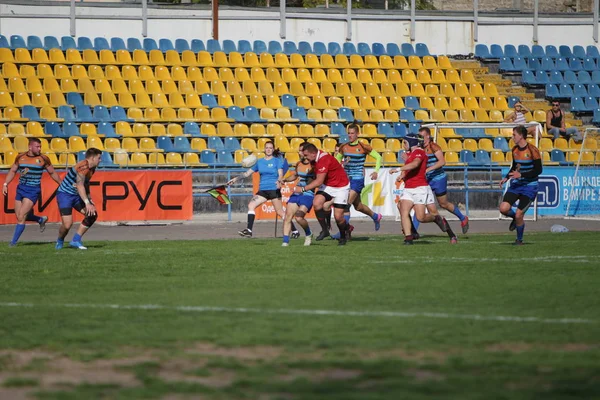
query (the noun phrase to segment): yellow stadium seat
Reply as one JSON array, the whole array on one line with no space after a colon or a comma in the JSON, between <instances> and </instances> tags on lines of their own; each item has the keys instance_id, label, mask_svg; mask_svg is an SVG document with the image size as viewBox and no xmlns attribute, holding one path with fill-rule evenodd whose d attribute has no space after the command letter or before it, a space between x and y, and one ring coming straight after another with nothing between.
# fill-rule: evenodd
<instances>
[{"instance_id":1,"label":"yellow stadium seat","mask_svg":"<svg viewBox=\"0 0 600 400\"><path fill-rule=\"evenodd\" d=\"M306 67L309 68L321 68L324 66L322 66L318 56L314 54L306 54L304 58Z\"/></svg>"},{"instance_id":2,"label":"yellow stadium seat","mask_svg":"<svg viewBox=\"0 0 600 400\"><path fill-rule=\"evenodd\" d=\"M58 163L55 165L60 168L67 168L75 165L76 163L76 159L74 154L70 153L60 153L58 157Z\"/></svg>"},{"instance_id":3,"label":"yellow stadium seat","mask_svg":"<svg viewBox=\"0 0 600 400\"><path fill-rule=\"evenodd\" d=\"M365 64L363 60L362 56L355 54L351 55L350 54L349 63L350 67L354 69L358 69L365 68ZM336 64L338 63L337 60L337 55L336 58Z\"/></svg>"},{"instance_id":4,"label":"yellow stadium seat","mask_svg":"<svg viewBox=\"0 0 600 400\"><path fill-rule=\"evenodd\" d=\"M458 152L452 151L448 151L444 153L444 157L445 159L447 164L460 164Z\"/></svg>"},{"instance_id":5,"label":"yellow stadium seat","mask_svg":"<svg viewBox=\"0 0 600 400\"><path fill-rule=\"evenodd\" d=\"M474 75L472 70L466 69L462 69L460 75L462 81L466 83L477 83L477 81Z\"/></svg>"},{"instance_id":6,"label":"yellow stadium seat","mask_svg":"<svg viewBox=\"0 0 600 400\"><path fill-rule=\"evenodd\" d=\"M434 102L435 108L443 110L446 110L450 108L454 108L449 105L446 97L444 96L436 96L434 100Z\"/></svg>"},{"instance_id":7,"label":"yellow stadium seat","mask_svg":"<svg viewBox=\"0 0 600 400\"><path fill-rule=\"evenodd\" d=\"M364 83L372 83L373 81L373 79L370 72L366 69L359 69L357 75L358 81Z\"/></svg>"},{"instance_id":8,"label":"yellow stadium seat","mask_svg":"<svg viewBox=\"0 0 600 400\"><path fill-rule=\"evenodd\" d=\"M27 121L27 119L21 117L20 109L16 107L6 107L4 110L4 119L10 121Z\"/></svg>"},{"instance_id":9,"label":"yellow stadium seat","mask_svg":"<svg viewBox=\"0 0 600 400\"><path fill-rule=\"evenodd\" d=\"M33 61L30 54L29 50L28 50L24 48L16 48L14 52L15 56L14 57L15 61L21 63L32 63ZM4 60L7 61L13 61L11 60Z\"/></svg>"},{"instance_id":10,"label":"yellow stadium seat","mask_svg":"<svg viewBox=\"0 0 600 400\"><path fill-rule=\"evenodd\" d=\"M336 111L335 110L330 108L331 109L324 109L322 115L323 120L326 121L339 121L339 119Z\"/></svg>"},{"instance_id":11,"label":"yellow stadium seat","mask_svg":"<svg viewBox=\"0 0 600 400\"><path fill-rule=\"evenodd\" d=\"M194 67L198 65L197 59L195 53L192 52L188 50L184 50L181 55L181 64L185 66L187 66Z\"/></svg>"},{"instance_id":12,"label":"yellow stadium seat","mask_svg":"<svg viewBox=\"0 0 600 400\"><path fill-rule=\"evenodd\" d=\"M26 134L30 136L38 137L42 137L46 136L43 129L42 125L38 122L34 121L29 121L26 125Z\"/></svg>"},{"instance_id":13,"label":"yellow stadium seat","mask_svg":"<svg viewBox=\"0 0 600 400\"><path fill-rule=\"evenodd\" d=\"M25 130L23 126L23 125L16 123L10 123L9 125L8 123L7 135L12 136L25 135Z\"/></svg>"},{"instance_id":14,"label":"yellow stadium seat","mask_svg":"<svg viewBox=\"0 0 600 400\"><path fill-rule=\"evenodd\" d=\"M356 75L356 72L352 69L347 68L342 70L342 76L345 82L348 83L353 83L358 81L358 79Z\"/></svg>"},{"instance_id":15,"label":"yellow stadium seat","mask_svg":"<svg viewBox=\"0 0 600 400\"><path fill-rule=\"evenodd\" d=\"M249 129L248 125L240 123L234 125L233 130L234 135L240 137L244 137L250 135Z\"/></svg>"},{"instance_id":16,"label":"yellow stadium seat","mask_svg":"<svg viewBox=\"0 0 600 400\"><path fill-rule=\"evenodd\" d=\"M342 75L338 69L332 68L327 70L327 80L332 83L344 82L344 77L343 79ZM320 69L319 69L319 71L324 71ZM313 72L313 75L315 75L315 72ZM323 77L318 77L321 78ZM316 78L315 81L317 80Z\"/></svg>"},{"instance_id":17,"label":"yellow stadium seat","mask_svg":"<svg viewBox=\"0 0 600 400\"><path fill-rule=\"evenodd\" d=\"M334 152L337 145L337 141L335 139L331 138L324 138L322 144L322 149L325 151L332 153Z\"/></svg>"},{"instance_id":18,"label":"yellow stadium seat","mask_svg":"<svg viewBox=\"0 0 600 400\"><path fill-rule=\"evenodd\" d=\"M12 97L9 92L5 91L1 92L0 93L0 107L5 107L14 106L15 104L13 101Z\"/></svg>"},{"instance_id":19,"label":"yellow stadium seat","mask_svg":"<svg viewBox=\"0 0 600 400\"><path fill-rule=\"evenodd\" d=\"M330 68L337 68L333 57L329 54L322 54L320 57L320 64L315 67ZM308 54L306 59L308 60L308 58ZM308 63L308 61L307 60L307 65Z\"/></svg>"},{"instance_id":20,"label":"yellow stadium seat","mask_svg":"<svg viewBox=\"0 0 600 400\"><path fill-rule=\"evenodd\" d=\"M383 165L388 166L398 166L402 164L398 162L396 154L399 152L395 151L385 151L382 153L383 159Z\"/></svg>"},{"instance_id":21,"label":"yellow stadium seat","mask_svg":"<svg viewBox=\"0 0 600 400\"><path fill-rule=\"evenodd\" d=\"M206 51L199 51L197 57L197 65L205 67L212 66L214 65L211 55Z\"/></svg>"},{"instance_id":22,"label":"yellow stadium seat","mask_svg":"<svg viewBox=\"0 0 600 400\"><path fill-rule=\"evenodd\" d=\"M386 147L385 142L383 139L379 138L373 138L370 143L371 147L376 151L380 153L386 151Z\"/></svg>"},{"instance_id":23,"label":"yellow stadium seat","mask_svg":"<svg viewBox=\"0 0 600 400\"><path fill-rule=\"evenodd\" d=\"M139 166L144 167L149 165L147 155L144 153L139 152L135 152L131 154L131 156L129 166Z\"/></svg>"},{"instance_id":24,"label":"yellow stadium seat","mask_svg":"<svg viewBox=\"0 0 600 400\"><path fill-rule=\"evenodd\" d=\"M491 162L501 164L505 163L505 159L504 154L502 151L496 150L492 150L490 153Z\"/></svg>"},{"instance_id":25,"label":"yellow stadium seat","mask_svg":"<svg viewBox=\"0 0 600 400\"><path fill-rule=\"evenodd\" d=\"M250 129L249 135L252 136L262 136L266 135L266 128L264 124L251 124Z\"/></svg>"},{"instance_id":26,"label":"yellow stadium seat","mask_svg":"<svg viewBox=\"0 0 600 400\"><path fill-rule=\"evenodd\" d=\"M309 108L307 112L307 118L318 122L323 120L323 118L322 114L320 110L315 108Z\"/></svg>"},{"instance_id":27,"label":"yellow stadium seat","mask_svg":"<svg viewBox=\"0 0 600 400\"><path fill-rule=\"evenodd\" d=\"M133 136L134 132L132 130L131 126L128 122L122 121L120 121L115 124L115 132L117 135L124 136ZM143 125L145 128L145 125L136 123L134 126L138 125L141 126ZM106 142L105 140L105 144L106 146Z\"/></svg>"},{"instance_id":28,"label":"yellow stadium seat","mask_svg":"<svg viewBox=\"0 0 600 400\"><path fill-rule=\"evenodd\" d=\"M190 145L193 150L197 151L201 151L207 149L207 144L205 139L203 138L192 138L191 141Z\"/></svg>"},{"instance_id":29,"label":"yellow stadium seat","mask_svg":"<svg viewBox=\"0 0 600 400\"><path fill-rule=\"evenodd\" d=\"M360 107L358 102L355 96L349 95L345 96L344 97L344 106L352 109L356 109Z\"/></svg>"},{"instance_id":30,"label":"yellow stadium seat","mask_svg":"<svg viewBox=\"0 0 600 400\"><path fill-rule=\"evenodd\" d=\"M251 153L258 151L256 142L254 139L250 138L242 138L240 143L240 147L245 150Z\"/></svg>"},{"instance_id":31,"label":"yellow stadium seat","mask_svg":"<svg viewBox=\"0 0 600 400\"><path fill-rule=\"evenodd\" d=\"M15 59L12 52L9 48L0 48L0 62L3 63L8 63L6 62L14 63Z\"/></svg>"},{"instance_id":32,"label":"yellow stadium seat","mask_svg":"<svg viewBox=\"0 0 600 400\"><path fill-rule=\"evenodd\" d=\"M52 152L59 153L68 152L69 150L68 149L66 140L62 138L53 138L50 142L50 148Z\"/></svg>"},{"instance_id":33,"label":"yellow stadium seat","mask_svg":"<svg viewBox=\"0 0 600 400\"><path fill-rule=\"evenodd\" d=\"M566 153L566 161L569 162L578 163L579 161L580 153L577 151L571 151Z\"/></svg>"},{"instance_id":34,"label":"yellow stadium seat","mask_svg":"<svg viewBox=\"0 0 600 400\"><path fill-rule=\"evenodd\" d=\"M29 145L29 138L23 135L18 135L20 136L15 136L13 140L14 150L18 153L24 153L28 151ZM0 152L2 152L3 151L0 145ZM8 142L10 143L9 139Z\"/></svg>"},{"instance_id":35,"label":"yellow stadium seat","mask_svg":"<svg viewBox=\"0 0 600 400\"><path fill-rule=\"evenodd\" d=\"M165 155L159 152L151 152L148 156L148 164L151 166L157 167L164 166L165 164Z\"/></svg>"},{"instance_id":36,"label":"yellow stadium seat","mask_svg":"<svg viewBox=\"0 0 600 400\"><path fill-rule=\"evenodd\" d=\"M470 151L474 152L478 150L478 144L476 140L468 138L464 140L463 144L463 148Z\"/></svg>"},{"instance_id":37,"label":"yellow stadium seat","mask_svg":"<svg viewBox=\"0 0 600 400\"><path fill-rule=\"evenodd\" d=\"M197 108L194 113L197 120L204 121L212 121L212 119L210 115L210 111L206 108Z\"/></svg>"},{"instance_id":38,"label":"yellow stadium seat","mask_svg":"<svg viewBox=\"0 0 600 400\"><path fill-rule=\"evenodd\" d=\"M9 152L13 152L16 150L13 148L13 144L9 138L5 136L0 136L0 152L5 153Z\"/></svg>"},{"instance_id":39,"label":"yellow stadium seat","mask_svg":"<svg viewBox=\"0 0 600 400\"><path fill-rule=\"evenodd\" d=\"M373 102L373 99L369 96L360 96L359 99L359 104L360 108L362 108L368 110L375 108L375 106Z\"/></svg>"},{"instance_id":40,"label":"yellow stadium seat","mask_svg":"<svg viewBox=\"0 0 600 400\"><path fill-rule=\"evenodd\" d=\"M431 70L438 68L437 62L436 61L434 57L430 56L424 56L422 62L422 67L426 69Z\"/></svg>"},{"instance_id":41,"label":"yellow stadium seat","mask_svg":"<svg viewBox=\"0 0 600 400\"><path fill-rule=\"evenodd\" d=\"M583 151L581 154L581 164L586 165L592 165L595 163L594 158L594 153L590 151Z\"/></svg>"},{"instance_id":42,"label":"yellow stadium seat","mask_svg":"<svg viewBox=\"0 0 600 400\"><path fill-rule=\"evenodd\" d=\"M230 52L229 55L229 60L228 60L230 68L238 68L243 67L245 66L244 59L240 53L236 52Z\"/></svg>"},{"instance_id":43,"label":"yellow stadium seat","mask_svg":"<svg viewBox=\"0 0 600 400\"><path fill-rule=\"evenodd\" d=\"M422 69L418 69L416 75L417 81L421 83L422 84L427 84L432 82L431 76L428 70L421 68ZM403 79L404 77L404 71L403 73Z\"/></svg>"},{"instance_id":44,"label":"yellow stadium seat","mask_svg":"<svg viewBox=\"0 0 600 400\"><path fill-rule=\"evenodd\" d=\"M213 62L214 66L219 67L228 67L229 65L229 61L227 56L224 52L220 52L218 51L213 53Z\"/></svg>"},{"instance_id":45,"label":"yellow stadium seat","mask_svg":"<svg viewBox=\"0 0 600 400\"><path fill-rule=\"evenodd\" d=\"M132 137L124 137L121 143L121 147L129 153L138 151L138 144L137 139L136 139Z\"/></svg>"},{"instance_id":46,"label":"yellow stadium seat","mask_svg":"<svg viewBox=\"0 0 600 400\"><path fill-rule=\"evenodd\" d=\"M366 55L364 58L364 62L365 68L371 69L386 68L391 68L393 67L393 63L389 57L390 56L382 56L382 58L385 57L386 66L381 65L376 56L370 55Z\"/></svg>"},{"instance_id":47,"label":"yellow stadium seat","mask_svg":"<svg viewBox=\"0 0 600 400\"><path fill-rule=\"evenodd\" d=\"M60 122L65 121L61 118L57 118L56 110L53 107L47 106L43 107L41 107L39 113L41 119L44 119L48 121L56 121Z\"/></svg>"},{"instance_id":48,"label":"yellow stadium seat","mask_svg":"<svg viewBox=\"0 0 600 400\"><path fill-rule=\"evenodd\" d=\"M329 125L323 124L316 124L314 132L315 136L320 137L324 137L329 136L330 132Z\"/></svg>"},{"instance_id":49,"label":"yellow stadium seat","mask_svg":"<svg viewBox=\"0 0 600 400\"><path fill-rule=\"evenodd\" d=\"M457 84L458 83L463 83L462 79L460 75L457 70L453 69L447 69L446 72L446 78L449 83ZM472 82L467 82L470 83L475 83L474 79Z\"/></svg>"},{"instance_id":50,"label":"yellow stadium seat","mask_svg":"<svg viewBox=\"0 0 600 400\"><path fill-rule=\"evenodd\" d=\"M436 84L440 84L448 82L447 81L444 72L440 69L435 69L431 71L431 81Z\"/></svg>"},{"instance_id":51,"label":"yellow stadium seat","mask_svg":"<svg viewBox=\"0 0 600 400\"><path fill-rule=\"evenodd\" d=\"M275 67L275 63L273 57L270 53L264 52L260 54L260 59L259 57L261 67L266 68Z\"/></svg>"},{"instance_id":52,"label":"yellow stadium seat","mask_svg":"<svg viewBox=\"0 0 600 400\"><path fill-rule=\"evenodd\" d=\"M34 92L41 92L45 91L45 90L40 81L37 77L30 77L26 79L26 85L25 83L26 91L27 91L31 93ZM53 90L59 90L58 85L54 77L48 77L43 79L46 81L53 80L56 85L54 86ZM16 89L19 90L23 90L21 89Z\"/></svg>"},{"instance_id":53,"label":"yellow stadium seat","mask_svg":"<svg viewBox=\"0 0 600 400\"><path fill-rule=\"evenodd\" d=\"M207 164L203 163L201 163L198 154L194 153L191 153L187 152L189 153L184 153L183 158L183 162L184 166L189 167L204 167L208 166ZM174 163L175 160L173 160L169 159L170 163ZM178 155L180 155L177 153L173 153Z\"/></svg>"},{"instance_id":54,"label":"yellow stadium seat","mask_svg":"<svg viewBox=\"0 0 600 400\"><path fill-rule=\"evenodd\" d=\"M393 106L394 109L385 110L384 117L384 119L389 121L392 122L399 122L399 115L396 109L400 109L405 107L396 107L391 104L390 105L391 108ZM401 106L404 106L403 102Z\"/></svg>"},{"instance_id":55,"label":"yellow stadium seat","mask_svg":"<svg viewBox=\"0 0 600 400\"><path fill-rule=\"evenodd\" d=\"M24 92L16 92L13 94L14 100L14 104L18 106L18 107L22 107L25 105L31 105L32 103L28 93ZM47 98L46 100L46 104L43 103L43 99L38 98L40 105L40 107L45 105L49 105L47 103ZM32 93L32 97L37 98L36 93ZM43 95L44 95L44 99L45 97L44 93L39 93L38 91L38 94Z\"/></svg>"},{"instance_id":56,"label":"yellow stadium seat","mask_svg":"<svg viewBox=\"0 0 600 400\"><path fill-rule=\"evenodd\" d=\"M258 67L260 66L260 62L258 57L255 53L251 52L248 52L244 54L244 65L248 68Z\"/></svg>"},{"instance_id":57,"label":"yellow stadium seat","mask_svg":"<svg viewBox=\"0 0 600 400\"><path fill-rule=\"evenodd\" d=\"M427 84L425 87L425 95L431 97L435 97L440 95L439 90L439 86L434 84Z\"/></svg>"},{"instance_id":58,"label":"yellow stadium seat","mask_svg":"<svg viewBox=\"0 0 600 400\"><path fill-rule=\"evenodd\" d=\"M280 53L279 53L275 55L275 65L279 68L286 68L291 66L290 62L286 54Z\"/></svg>"},{"instance_id":59,"label":"yellow stadium seat","mask_svg":"<svg viewBox=\"0 0 600 400\"><path fill-rule=\"evenodd\" d=\"M302 96L297 98L297 103L298 107L302 107L306 109L315 108L320 109L324 109L329 107L328 100L326 96L322 95L314 95L311 103L311 97L306 96ZM336 96L331 96L330 98Z\"/></svg>"},{"instance_id":60,"label":"yellow stadium seat","mask_svg":"<svg viewBox=\"0 0 600 400\"><path fill-rule=\"evenodd\" d=\"M497 110L490 110L489 113L489 117L490 121L497 122L502 122L504 121L504 117L501 111Z\"/></svg>"},{"instance_id":61,"label":"yellow stadium seat","mask_svg":"<svg viewBox=\"0 0 600 400\"><path fill-rule=\"evenodd\" d=\"M306 64L302 55L297 53L294 53L290 55L290 63L293 68L305 68Z\"/></svg>"},{"instance_id":62,"label":"yellow stadium seat","mask_svg":"<svg viewBox=\"0 0 600 400\"><path fill-rule=\"evenodd\" d=\"M217 125L217 135L225 137L230 136L234 136L234 133L232 127L229 123L225 122L219 122Z\"/></svg>"}]
</instances>

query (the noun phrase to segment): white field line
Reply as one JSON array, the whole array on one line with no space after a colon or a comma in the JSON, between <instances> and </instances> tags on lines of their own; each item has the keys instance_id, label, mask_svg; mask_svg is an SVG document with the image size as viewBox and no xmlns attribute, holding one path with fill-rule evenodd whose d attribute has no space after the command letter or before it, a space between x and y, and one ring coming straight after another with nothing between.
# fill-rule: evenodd
<instances>
[{"instance_id":1,"label":"white field line","mask_svg":"<svg viewBox=\"0 0 600 400\"><path fill-rule=\"evenodd\" d=\"M372 317L403 318L423 318L469 320L526 323L557 324L596 324L596 320L577 318L555 318L481 315L473 314L458 314L423 312L377 311L358 311L303 309L280 309L246 308L200 306L166 306L153 304L137 305L102 304L43 304L4 302L0 302L0 307L31 308L42 308L46 307L61 308L94 309L137 310L166 310L202 313L229 313L252 314L262 314L266 315L273 314L294 315L327 316Z\"/></svg>"}]
</instances>

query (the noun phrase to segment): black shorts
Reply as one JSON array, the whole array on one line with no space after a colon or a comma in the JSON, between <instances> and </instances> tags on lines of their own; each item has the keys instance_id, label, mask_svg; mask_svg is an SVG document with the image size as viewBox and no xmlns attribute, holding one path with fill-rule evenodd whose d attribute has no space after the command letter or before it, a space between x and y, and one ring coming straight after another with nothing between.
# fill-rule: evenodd
<instances>
[{"instance_id":1,"label":"black shorts","mask_svg":"<svg viewBox=\"0 0 600 400\"><path fill-rule=\"evenodd\" d=\"M262 190L257 192L256 195L259 196L266 198L267 200L280 199L282 198L281 189L276 189L278 190Z\"/></svg>"},{"instance_id":2,"label":"black shorts","mask_svg":"<svg viewBox=\"0 0 600 400\"><path fill-rule=\"evenodd\" d=\"M517 208L525 212L535 200L526 195L515 193L508 190L503 197L503 201L513 205L518 201L519 201Z\"/></svg>"}]
</instances>

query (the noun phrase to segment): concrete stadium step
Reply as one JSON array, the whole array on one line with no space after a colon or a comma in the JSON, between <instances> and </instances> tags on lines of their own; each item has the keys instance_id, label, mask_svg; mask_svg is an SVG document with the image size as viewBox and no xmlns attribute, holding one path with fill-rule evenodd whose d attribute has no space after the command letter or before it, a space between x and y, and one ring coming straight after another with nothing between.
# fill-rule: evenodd
<instances>
[{"instance_id":1,"label":"concrete stadium step","mask_svg":"<svg viewBox=\"0 0 600 400\"><path fill-rule=\"evenodd\" d=\"M479 61L475 60L462 60L450 59L450 61L452 65L455 69L469 69L473 70L478 69L482 69L486 70L486 73L489 69L486 67L482 67L481 63Z\"/></svg>"}]
</instances>

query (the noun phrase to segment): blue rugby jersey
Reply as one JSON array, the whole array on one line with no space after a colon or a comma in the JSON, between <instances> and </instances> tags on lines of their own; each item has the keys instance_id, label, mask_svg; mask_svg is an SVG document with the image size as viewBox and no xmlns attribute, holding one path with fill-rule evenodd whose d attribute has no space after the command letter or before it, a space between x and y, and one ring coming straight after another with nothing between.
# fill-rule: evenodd
<instances>
[{"instance_id":1,"label":"blue rugby jersey","mask_svg":"<svg viewBox=\"0 0 600 400\"><path fill-rule=\"evenodd\" d=\"M83 160L75 165L74 167L70 168L65 177L59 186L58 191L64 193L70 194L77 195L79 194L76 187L77 175L81 174L85 176L85 180L84 185L87 193L89 194L89 182L95 171L95 168L91 169L87 160Z\"/></svg>"},{"instance_id":2,"label":"blue rugby jersey","mask_svg":"<svg viewBox=\"0 0 600 400\"><path fill-rule=\"evenodd\" d=\"M44 169L52 165L48 157L44 155L35 156L31 156L26 153L23 153L18 155L15 159L14 165L17 165L19 176L19 185L38 187L41 185L41 181Z\"/></svg>"}]
</instances>

